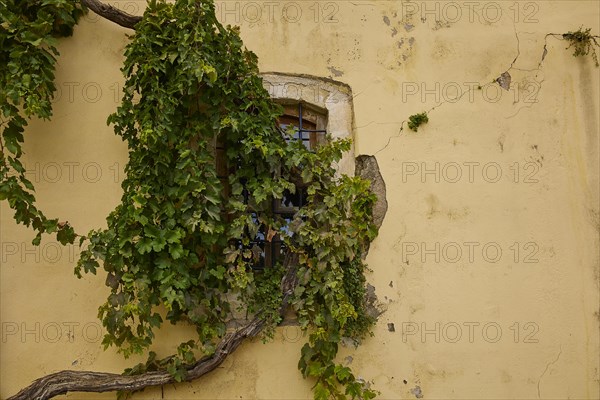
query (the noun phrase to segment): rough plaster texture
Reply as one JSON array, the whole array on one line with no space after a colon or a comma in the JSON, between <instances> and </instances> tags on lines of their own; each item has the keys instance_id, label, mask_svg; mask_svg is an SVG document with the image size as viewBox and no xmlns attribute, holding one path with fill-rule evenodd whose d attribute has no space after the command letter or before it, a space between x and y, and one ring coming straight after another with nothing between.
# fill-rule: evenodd
<instances>
[{"instance_id":1,"label":"rough plaster texture","mask_svg":"<svg viewBox=\"0 0 600 400\"><path fill-rule=\"evenodd\" d=\"M372 336L358 350L344 349L339 359L350 363L360 376L373 380L383 399L509 399L599 399L598 241L599 229L598 157L600 72L589 59L573 58L564 41L547 38L547 54L540 67L546 32L560 33L586 26L599 33L600 5L593 1L472 2L456 3L381 1L321 2L257 2L263 11L260 16L242 2L218 2L224 22L241 25L245 44L259 55L261 70L329 77L353 88L355 154L375 155L387 186L388 212L367 259L373 271L368 278L387 307ZM126 30L89 16L76 28L74 37L61 41L57 81L61 90L52 122L34 121L26 133L26 159L41 207L51 216L61 216L82 232L104 225L104 218L118 202L127 148L104 123L117 104ZM0 288L2 333L0 361L0 398L6 398L38 376L65 368L120 371L141 359L124 360L111 349L103 352L98 335L97 307L107 295L102 274L78 280L72 274L77 252L46 239L38 250L31 247L32 232L13 224L10 213L2 203ZM149 390L134 397L138 399L309 399L312 382L304 381L295 368L302 343L295 326L280 328L273 344L246 343L214 373L197 382ZM187 333L167 326L156 339L158 352L169 352ZM417 134L399 127L409 116L440 104ZM512 76L509 92L491 83L506 71ZM115 1L122 8L139 13L143 2ZM72 394L70 399L112 399L113 395ZM463 96L455 102L457 86Z\"/></svg>"}]
</instances>

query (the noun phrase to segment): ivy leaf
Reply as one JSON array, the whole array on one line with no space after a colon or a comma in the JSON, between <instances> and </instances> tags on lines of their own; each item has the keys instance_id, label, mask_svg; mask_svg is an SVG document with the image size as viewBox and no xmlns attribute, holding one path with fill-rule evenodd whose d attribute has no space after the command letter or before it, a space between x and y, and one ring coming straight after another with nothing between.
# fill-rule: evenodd
<instances>
[{"instance_id":1,"label":"ivy leaf","mask_svg":"<svg viewBox=\"0 0 600 400\"><path fill-rule=\"evenodd\" d=\"M226 253L225 260L225 261L227 264L231 264L235 262L240 253L240 250L236 250Z\"/></svg>"},{"instance_id":2,"label":"ivy leaf","mask_svg":"<svg viewBox=\"0 0 600 400\"><path fill-rule=\"evenodd\" d=\"M142 238L136 245L137 251L141 254L149 253L152 249L153 243L151 239L149 238Z\"/></svg>"},{"instance_id":3,"label":"ivy leaf","mask_svg":"<svg viewBox=\"0 0 600 400\"><path fill-rule=\"evenodd\" d=\"M219 198L212 196L208 194L205 195L206 200L207 200L211 203L215 205L219 205L221 202L221 200Z\"/></svg>"},{"instance_id":4,"label":"ivy leaf","mask_svg":"<svg viewBox=\"0 0 600 400\"><path fill-rule=\"evenodd\" d=\"M166 242L170 244L175 243L179 241L181 237L181 233L177 230L170 230L165 234L165 238Z\"/></svg>"},{"instance_id":5,"label":"ivy leaf","mask_svg":"<svg viewBox=\"0 0 600 400\"><path fill-rule=\"evenodd\" d=\"M67 223L59 223L58 226L57 239L62 245L71 244L74 242L76 235L73 228Z\"/></svg>"},{"instance_id":6,"label":"ivy leaf","mask_svg":"<svg viewBox=\"0 0 600 400\"><path fill-rule=\"evenodd\" d=\"M330 394L330 393L321 382L319 382L315 385L314 390L314 399L317 400L329 400Z\"/></svg>"},{"instance_id":7,"label":"ivy leaf","mask_svg":"<svg viewBox=\"0 0 600 400\"><path fill-rule=\"evenodd\" d=\"M307 370L308 376L312 376L317 377L321 375L324 370L324 368L322 364L313 361L308 363L308 367Z\"/></svg>"},{"instance_id":8,"label":"ivy leaf","mask_svg":"<svg viewBox=\"0 0 600 400\"><path fill-rule=\"evenodd\" d=\"M220 280L222 280L225 272L226 272L226 269L222 266L220 265L215 268L217 269L212 269L210 270L210 274L216 277Z\"/></svg>"},{"instance_id":9,"label":"ivy leaf","mask_svg":"<svg viewBox=\"0 0 600 400\"><path fill-rule=\"evenodd\" d=\"M341 382L343 382L352 376L352 374L350 368L339 365L336 365L335 369L335 373L337 377L337 379Z\"/></svg>"},{"instance_id":10,"label":"ivy leaf","mask_svg":"<svg viewBox=\"0 0 600 400\"><path fill-rule=\"evenodd\" d=\"M38 233L32 241L32 244L35 246L39 246L41 242L41 233Z\"/></svg>"},{"instance_id":11,"label":"ivy leaf","mask_svg":"<svg viewBox=\"0 0 600 400\"><path fill-rule=\"evenodd\" d=\"M170 259L166 257L161 257L155 261L156 264L159 268L164 269L168 269L171 265L171 259Z\"/></svg>"},{"instance_id":12,"label":"ivy leaf","mask_svg":"<svg viewBox=\"0 0 600 400\"><path fill-rule=\"evenodd\" d=\"M173 259L176 260L182 257L185 253L185 251L180 243L174 243L176 244L171 244L169 247L169 252Z\"/></svg>"}]
</instances>

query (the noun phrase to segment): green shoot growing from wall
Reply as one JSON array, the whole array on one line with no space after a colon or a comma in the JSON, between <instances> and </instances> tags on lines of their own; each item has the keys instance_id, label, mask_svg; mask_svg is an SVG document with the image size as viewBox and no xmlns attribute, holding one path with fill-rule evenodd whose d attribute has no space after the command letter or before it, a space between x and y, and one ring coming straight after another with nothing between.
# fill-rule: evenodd
<instances>
[{"instance_id":1,"label":"green shoot growing from wall","mask_svg":"<svg viewBox=\"0 0 600 400\"><path fill-rule=\"evenodd\" d=\"M428 122L429 120L428 116L426 112L425 112L409 116L408 126L412 131L417 132L419 127L424 124Z\"/></svg>"},{"instance_id":2,"label":"green shoot growing from wall","mask_svg":"<svg viewBox=\"0 0 600 400\"><path fill-rule=\"evenodd\" d=\"M577 31L566 33L562 35L563 39L570 41L568 48L574 47L573 57L585 56L591 53L596 66L600 66L595 47L600 47L600 43L596 40L600 37L591 34L591 27L584 30L581 26Z\"/></svg>"}]
</instances>

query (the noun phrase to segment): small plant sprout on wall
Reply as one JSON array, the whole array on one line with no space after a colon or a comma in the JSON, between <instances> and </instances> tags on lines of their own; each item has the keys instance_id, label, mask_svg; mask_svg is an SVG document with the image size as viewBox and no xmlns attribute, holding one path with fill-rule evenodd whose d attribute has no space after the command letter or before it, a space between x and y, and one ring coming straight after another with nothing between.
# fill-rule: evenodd
<instances>
[{"instance_id":1,"label":"small plant sprout on wall","mask_svg":"<svg viewBox=\"0 0 600 400\"><path fill-rule=\"evenodd\" d=\"M573 57L589 55L590 51L596 66L600 66L595 47L600 48L599 40L600 36L591 34L591 28L583 29L581 26L576 32L569 32L562 35L562 38L570 42L568 48L574 47Z\"/></svg>"},{"instance_id":2,"label":"small plant sprout on wall","mask_svg":"<svg viewBox=\"0 0 600 400\"><path fill-rule=\"evenodd\" d=\"M425 112L409 116L408 126L412 131L417 132L419 127L420 126L428 122L429 121L428 116L426 112Z\"/></svg>"},{"instance_id":3,"label":"small plant sprout on wall","mask_svg":"<svg viewBox=\"0 0 600 400\"><path fill-rule=\"evenodd\" d=\"M595 48L600 48L600 35L592 35L591 28L585 28L581 27L576 31L572 31L562 34L549 33L544 37L556 37L568 41L569 45L566 49L574 48L573 53L573 57L583 57L590 54L596 66L600 66L597 53ZM438 107L439 105L427 111L411 115L408 120L408 128L416 133L419 127L429 121L428 113ZM498 83L504 90L509 90L511 77L509 73L505 72L492 82ZM547 47L545 43L541 63L538 65L541 66L548 52ZM478 85L476 90L482 90L482 86ZM403 131L403 124L407 121L403 121L400 131Z\"/></svg>"}]
</instances>

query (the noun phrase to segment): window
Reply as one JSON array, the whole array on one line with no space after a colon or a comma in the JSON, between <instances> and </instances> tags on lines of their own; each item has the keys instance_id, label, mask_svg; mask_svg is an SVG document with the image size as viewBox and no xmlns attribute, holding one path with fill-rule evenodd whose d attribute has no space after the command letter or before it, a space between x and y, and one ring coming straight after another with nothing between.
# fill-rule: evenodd
<instances>
[{"instance_id":1,"label":"window","mask_svg":"<svg viewBox=\"0 0 600 400\"><path fill-rule=\"evenodd\" d=\"M326 141L326 115L322 112L300 102L295 104L284 105L284 114L280 117L278 122L281 129L286 131L293 130L292 138L287 140L300 140L310 150L314 150L318 145ZM274 265L285 256L285 245L277 233L271 238L267 238L268 232L260 228L258 235L249 245L254 263L254 269L259 271ZM284 220L291 222L295 214L304 203L307 196L305 188L297 185L295 193L286 192L282 200L274 200L271 209L272 214L276 214Z\"/></svg>"},{"instance_id":2,"label":"window","mask_svg":"<svg viewBox=\"0 0 600 400\"><path fill-rule=\"evenodd\" d=\"M287 107L286 114L294 117L294 107L301 103L303 107L303 120L311 122L311 113L316 110L323 118L312 118L312 122L316 125L316 130L325 130L334 139L353 138L353 97L351 88L346 84L330 79L301 74L287 74L276 72L266 72L261 74L264 86L274 100ZM355 162L354 149L359 143L353 142L353 147L337 164L338 171L350 176L354 176Z\"/></svg>"},{"instance_id":3,"label":"window","mask_svg":"<svg viewBox=\"0 0 600 400\"><path fill-rule=\"evenodd\" d=\"M326 135L326 117L325 112L315 110L301 102L293 105L284 105L284 113L279 120L279 125L284 130L288 130L291 126L294 131L294 139L301 140L307 148L312 150L316 148L320 143L324 143Z\"/></svg>"},{"instance_id":4,"label":"window","mask_svg":"<svg viewBox=\"0 0 600 400\"><path fill-rule=\"evenodd\" d=\"M351 137L352 129L352 94L349 86L332 80L301 75L287 75L276 73L266 73L262 75L265 87L274 99L284 107L284 113L279 120L280 127L285 130L294 129L293 139L302 141L308 149L315 149L319 144L324 143L328 132L334 139ZM270 267L285 256L285 245L277 235L268 238L269 233L263 227L248 246L239 246L251 251L250 257L256 271L260 271ZM271 212L277 214L285 220L290 221L306 199L306 190L298 186L295 193L284 193L284 199L272 203ZM229 196L228 180L229 170L225 155L226 150L221 140L217 140L215 144L217 173L224 185L224 195ZM354 174L354 150L352 149L338 164L339 171L349 175ZM252 217L257 221L257 214Z\"/></svg>"}]
</instances>

